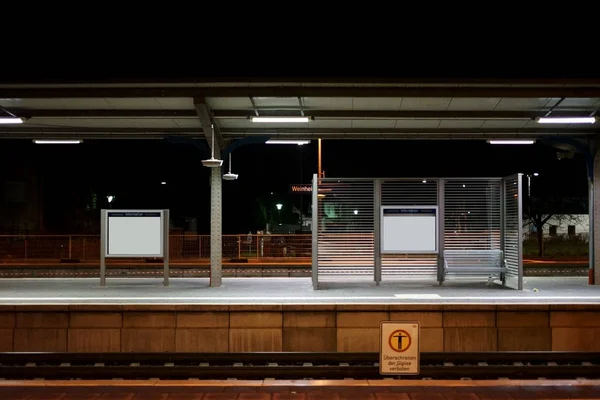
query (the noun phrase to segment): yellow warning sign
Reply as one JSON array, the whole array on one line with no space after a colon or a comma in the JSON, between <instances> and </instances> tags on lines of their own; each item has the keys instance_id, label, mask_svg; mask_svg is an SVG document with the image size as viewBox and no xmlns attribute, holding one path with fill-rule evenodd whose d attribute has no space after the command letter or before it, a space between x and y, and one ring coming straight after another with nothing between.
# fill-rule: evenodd
<instances>
[{"instance_id":1,"label":"yellow warning sign","mask_svg":"<svg viewBox=\"0 0 600 400\"><path fill-rule=\"evenodd\" d=\"M388 343L391 349L395 351L400 353L404 352L410 348L412 340L410 335L407 331L402 329L399 329L392 332L389 336Z\"/></svg>"},{"instance_id":2,"label":"yellow warning sign","mask_svg":"<svg viewBox=\"0 0 600 400\"><path fill-rule=\"evenodd\" d=\"M380 350L380 374L385 375L410 375L419 374L420 360L419 335L420 329L419 322L408 322L382 321L380 328L381 345Z\"/></svg>"}]
</instances>

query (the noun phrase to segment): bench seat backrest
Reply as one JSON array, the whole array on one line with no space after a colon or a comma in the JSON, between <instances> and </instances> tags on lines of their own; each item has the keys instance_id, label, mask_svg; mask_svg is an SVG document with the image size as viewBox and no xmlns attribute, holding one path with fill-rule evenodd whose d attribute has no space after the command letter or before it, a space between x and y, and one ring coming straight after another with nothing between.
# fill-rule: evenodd
<instances>
[{"instance_id":1,"label":"bench seat backrest","mask_svg":"<svg viewBox=\"0 0 600 400\"><path fill-rule=\"evenodd\" d=\"M502 265L503 254L502 250L444 250L444 257L446 265L450 267L454 266L467 267L480 267L484 266L497 267Z\"/></svg>"}]
</instances>

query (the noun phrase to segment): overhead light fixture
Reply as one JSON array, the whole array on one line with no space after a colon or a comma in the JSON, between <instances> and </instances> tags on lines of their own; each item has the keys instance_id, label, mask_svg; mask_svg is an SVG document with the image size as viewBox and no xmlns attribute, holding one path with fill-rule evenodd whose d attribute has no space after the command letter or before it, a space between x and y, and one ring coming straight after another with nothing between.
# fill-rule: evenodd
<instances>
[{"instance_id":1,"label":"overhead light fixture","mask_svg":"<svg viewBox=\"0 0 600 400\"><path fill-rule=\"evenodd\" d=\"M202 160L203 165L210 168L221 167L223 160L215 159L214 156L214 126L215 125L211 124L212 136L211 157L211 158L206 160Z\"/></svg>"},{"instance_id":2,"label":"overhead light fixture","mask_svg":"<svg viewBox=\"0 0 600 400\"><path fill-rule=\"evenodd\" d=\"M308 144L311 142L308 140L268 140L267 139L266 144L290 144L301 145Z\"/></svg>"},{"instance_id":3,"label":"overhead light fixture","mask_svg":"<svg viewBox=\"0 0 600 400\"><path fill-rule=\"evenodd\" d=\"M4 114L8 116L1 115L3 116L0 116L0 124L19 124L23 123L23 119L1 106L0 107L1 114Z\"/></svg>"},{"instance_id":4,"label":"overhead light fixture","mask_svg":"<svg viewBox=\"0 0 600 400\"><path fill-rule=\"evenodd\" d=\"M553 124L551 123L560 124L566 124L570 123L579 124L592 124L596 122L596 117L592 116L593 117L541 117L537 119L537 122L540 123Z\"/></svg>"},{"instance_id":5,"label":"overhead light fixture","mask_svg":"<svg viewBox=\"0 0 600 400\"><path fill-rule=\"evenodd\" d=\"M224 180L235 180L238 178L238 174L233 174L231 171L231 165L232 153L229 153L229 169L228 173L224 174L223 177Z\"/></svg>"},{"instance_id":6,"label":"overhead light fixture","mask_svg":"<svg viewBox=\"0 0 600 400\"><path fill-rule=\"evenodd\" d=\"M489 144L498 145L525 145L534 144L536 140L489 140L487 141Z\"/></svg>"},{"instance_id":7,"label":"overhead light fixture","mask_svg":"<svg viewBox=\"0 0 600 400\"><path fill-rule=\"evenodd\" d=\"M23 122L22 118L16 117L0 117L0 124L19 124L23 123Z\"/></svg>"},{"instance_id":8,"label":"overhead light fixture","mask_svg":"<svg viewBox=\"0 0 600 400\"><path fill-rule=\"evenodd\" d=\"M263 117L257 116L252 118L252 122L263 123L306 123L310 121L309 117L302 117L304 116L298 117Z\"/></svg>"},{"instance_id":9,"label":"overhead light fixture","mask_svg":"<svg viewBox=\"0 0 600 400\"><path fill-rule=\"evenodd\" d=\"M33 140L34 143L39 144L79 144L83 142L82 140Z\"/></svg>"}]
</instances>

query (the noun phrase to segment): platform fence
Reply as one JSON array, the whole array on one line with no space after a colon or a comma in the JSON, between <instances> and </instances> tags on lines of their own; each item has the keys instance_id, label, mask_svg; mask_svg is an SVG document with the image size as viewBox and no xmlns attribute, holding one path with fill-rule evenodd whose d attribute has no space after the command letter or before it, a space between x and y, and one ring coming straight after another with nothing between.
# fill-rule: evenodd
<instances>
[{"instance_id":1,"label":"platform fence","mask_svg":"<svg viewBox=\"0 0 600 400\"><path fill-rule=\"evenodd\" d=\"M86 262L95 262L100 260L100 235L0 235L0 262L8 263L12 262L19 263L50 263L68 260ZM245 235L223 235L222 245L223 257L224 262L241 262L248 261L310 264L311 250L311 234L247 234ZM169 253L171 261L208 261L210 257L210 235L170 234L169 239Z\"/></svg>"},{"instance_id":2,"label":"platform fence","mask_svg":"<svg viewBox=\"0 0 600 400\"><path fill-rule=\"evenodd\" d=\"M315 174L313 181L313 284L316 288L320 282L355 281L371 281L425 279L437 280L441 283L444 279L444 250L503 250L506 263L509 286L519 290L522 286L522 241L521 174L503 178L421 178L417 179L391 178L374 179L354 178L318 178ZM438 210L438 254L380 254L380 210L382 206L436 206Z\"/></svg>"}]
</instances>

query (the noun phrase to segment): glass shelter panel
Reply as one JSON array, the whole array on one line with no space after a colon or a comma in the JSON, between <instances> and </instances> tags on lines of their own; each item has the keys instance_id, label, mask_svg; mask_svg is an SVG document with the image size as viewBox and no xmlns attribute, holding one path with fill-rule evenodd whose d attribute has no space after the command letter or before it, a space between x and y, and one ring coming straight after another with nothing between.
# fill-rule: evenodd
<instances>
[{"instance_id":1,"label":"glass shelter panel","mask_svg":"<svg viewBox=\"0 0 600 400\"><path fill-rule=\"evenodd\" d=\"M438 206L438 181L422 179L404 180L383 180L381 186L381 206ZM412 277L419 278L434 278L437 276L438 258L437 254L412 254L382 254L381 259L381 270L382 280L405 279Z\"/></svg>"},{"instance_id":2,"label":"glass shelter panel","mask_svg":"<svg viewBox=\"0 0 600 400\"><path fill-rule=\"evenodd\" d=\"M318 246L317 254L318 260L318 282L326 281L330 278L335 281L353 279L372 281L374 274L374 180L328 179L321 179L318 192L317 222Z\"/></svg>"},{"instance_id":3,"label":"glass shelter panel","mask_svg":"<svg viewBox=\"0 0 600 400\"><path fill-rule=\"evenodd\" d=\"M501 206L501 179L461 180L448 179L445 186L445 201L444 246L445 250L486 250L501 249L501 227L502 223Z\"/></svg>"}]
</instances>

